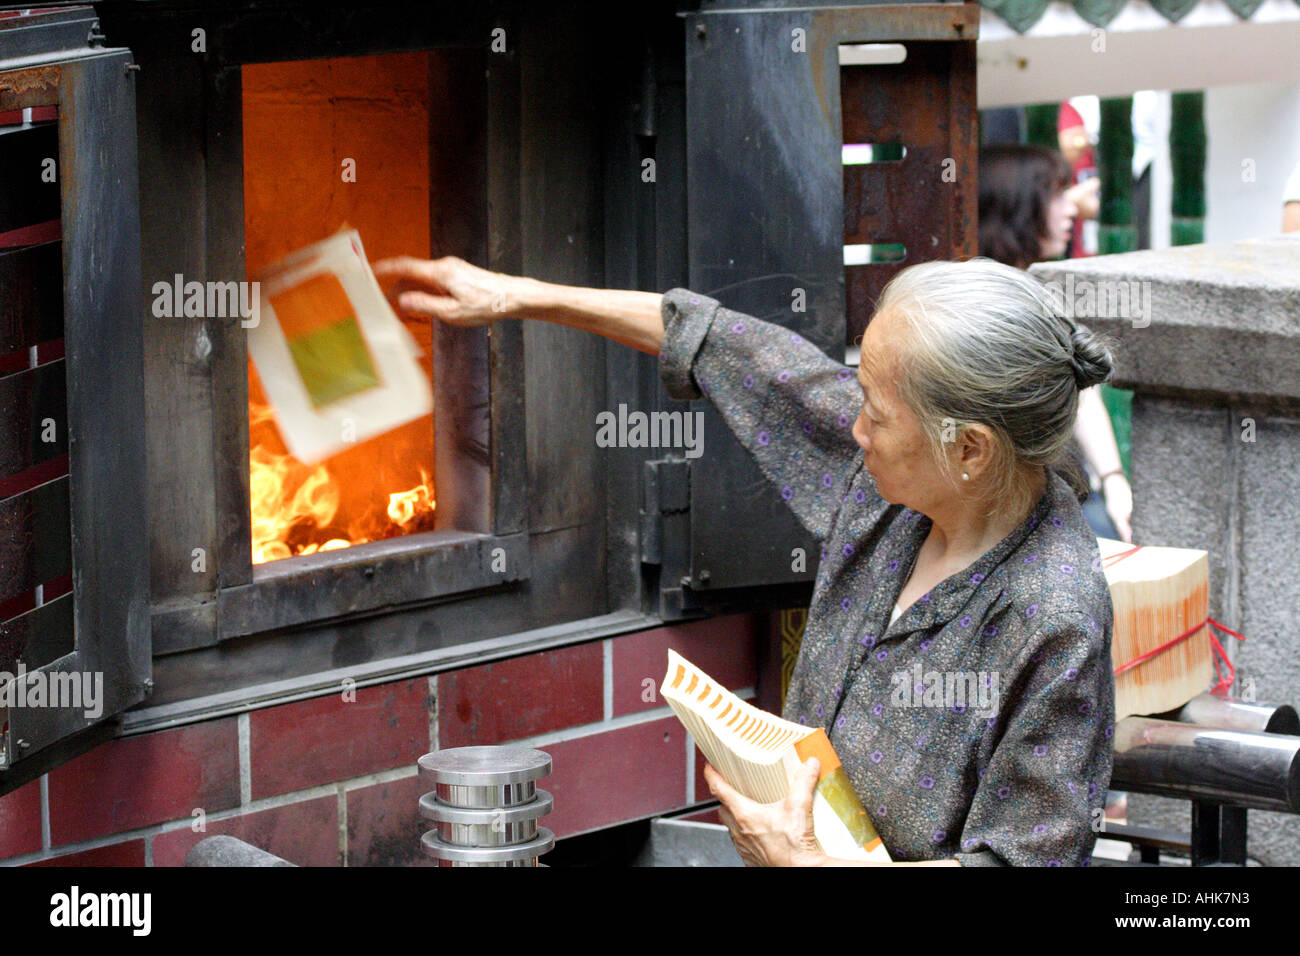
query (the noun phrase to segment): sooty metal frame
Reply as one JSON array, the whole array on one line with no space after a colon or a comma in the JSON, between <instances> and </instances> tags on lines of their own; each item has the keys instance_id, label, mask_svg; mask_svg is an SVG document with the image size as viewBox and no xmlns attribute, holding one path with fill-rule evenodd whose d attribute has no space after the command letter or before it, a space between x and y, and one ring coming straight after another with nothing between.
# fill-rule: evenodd
<instances>
[{"instance_id":1,"label":"sooty metal frame","mask_svg":"<svg viewBox=\"0 0 1300 956\"><path fill-rule=\"evenodd\" d=\"M31 673L103 675L102 715L110 716L146 698L151 685L142 334L133 318L140 310L134 83L129 50L103 48L90 9L49 11L22 18L0 20L0 111L56 106L61 218L63 359L33 371L66 368L66 420L61 409L55 426L67 436L68 474L0 502L28 535L6 554L17 561L30 589L70 571L74 589L5 623L0 636L5 671L23 659ZM23 766L25 758L53 752L97 722L84 707L49 706L9 708L7 734L0 743L0 768L17 767L0 774L0 793L33 777ZM7 306L22 311L24 304L12 299ZM84 742L66 752L64 759L86 746Z\"/></svg>"},{"instance_id":2,"label":"sooty metal frame","mask_svg":"<svg viewBox=\"0 0 1300 956\"><path fill-rule=\"evenodd\" d=\"M344 675L359 685L652 625L641 611L636 549L620 554L615 583L607 566L606 534L625 540L636 525L635 469L625 491L627 468L604 469L592 424L611 392L630 400L642 365L607 379L605 342L570 329L514 322L470 330L438 328L434 343L436 531L252 566L248 506L247 348L237 319L158 318L145 311L153 650L156 688L148 709L127 716L128 732L244 709L254 702L324 694ZM246 63L433 50L433 103L456 104L431 125L431 172L451 199L430 210L436 255L453 254L495 270L584 285L600 284L602 127L583 100L610 95L581 83L590 65L569 55L587 42L552 43L557 31L592 29L576 15L558 26L544 12L507 1L474 10L378 4L343 10L285 0L257 6L111 2L98 6L105 33L131 49L137 61L143 286L177 273L195 281L243 279L241 68ZM505 50L490 52L484 40L504 29ZM205 51L191 47L195 28L205 31ZM607 61L623 72L629 66L611 51ZM553 136L566 123L576 135Z\"/></svg>"},{"instance_id":3,"label":"sooty metal frame","mask_svg":"<svg viewBox=\"0 0 1300 956\"><path fill-rule=\"evenodd\" d=\"M157 318L147 314L146 374L151 386L150 477L156 512L153 524L153 652L165 656L262 633L373 615L521 582L529 576L522 389L522 335L517 327L469 330L439 329L434 343L438 530L255 567L251 560L248 494L247 346L237 320ZM285 7L235 12L148 11L105 5L105 28L130 45L141 65L141 162L147 184L140 202L145 223L144 282L176 272L195 278L243 279L242 153L240 67L245 63L456 46L466 48L443 93L464 104L461 128L435 130L443 150L432 157L454 189L473 197L461 208L439 213L451 221L441 249L504 271L518 271L517 247L487 248L489 232L506 233L518 210L516 136L488 134L488 117L510 118L508 101L519 79L513 58L503 56L483 83L477 40L488 29L480 16L440 22L435 36L431 19L413 23L409 16ZM206 29L207 56L193 56L188 37L196 20Z\"/></svg>"}]
</instances>

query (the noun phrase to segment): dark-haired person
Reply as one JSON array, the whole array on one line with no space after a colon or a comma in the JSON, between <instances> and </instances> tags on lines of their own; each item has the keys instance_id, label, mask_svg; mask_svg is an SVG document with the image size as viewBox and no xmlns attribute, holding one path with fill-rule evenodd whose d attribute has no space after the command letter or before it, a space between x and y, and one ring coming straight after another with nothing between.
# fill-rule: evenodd
<instances>
[{"instance_id":1,"label":"dark-haired person","mask_svg":"<svg viewBox=\"0 0 1300 956\"><path fill-rule=\"evenodd\" d=\"M1073 185L1071 169L1062 154L1041 146L1005 144L983 148L979 162L979 253L1022 270L1037 261L1059 258L1067 247L1080 202L1095 199L1096 179ZM1123 468L1110 417L1098 388L1081 393L1074 436L1102 494L1090 492L1084 506L1085 516L1098 535L1131 542L1132 490Z\"/></svg>"},{"instance_id":2,"label":"dark-haired person","mask_svg":"<svg viewBox=\"0 0 1300 956\"><path fill-rule=\"evenodd\" d=\"M824 728L896 865L1078 865L1089 861L1112 764L1114 697L1110 644L1113 612L1094 537L1081 516L1077 497L1054 470L1070 437L1080 391L1108 378L1111 355L1088 331L1058 313L1042 285L1018 270L987 260L924 263L904 270L888 285L863 338L859 369L845 367L796 334L684 289L655 293L574 288L485 271L454 258L389 260L374 267L399 309L464 326L510 317L546 320L597 333L659 357L662 380L675 399L708 397L795 514L824 547L801 648L783 709L785 718ZM759 804L733 791L711 767L705 770L741 856L755 864L837 865L818 850L810 829L815 760L782 803ZM895 690L918 669L942 674L981 673L993 684L993 705L900 703Z\"/></svg>"}]
</instances>

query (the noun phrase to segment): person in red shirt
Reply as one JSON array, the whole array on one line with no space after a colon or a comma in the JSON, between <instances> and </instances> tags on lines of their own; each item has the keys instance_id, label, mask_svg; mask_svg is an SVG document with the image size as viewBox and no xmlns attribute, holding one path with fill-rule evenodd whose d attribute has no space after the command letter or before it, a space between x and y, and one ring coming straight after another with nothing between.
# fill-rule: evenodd
<instances>
[{"instance_id":1,"label":"person in red shirt","mask_svg":"<svg viewBox=\"0 0 1300 956\"><path fill-rule=\"evenodd\" d=\"M1067 258L1090 257L1096 252L1085 247L1084 224L1086 220L1095 219L1099 211L1098 183L1095 151L1091 143L1081 114L1068 101L1061 104L1058 115L1058 142L1060 151L1071 168L1071 180L1074 185L1071 196L1075 203L1077 212L1074 223L1072 237Z\"/></svg>"}]
</instances>

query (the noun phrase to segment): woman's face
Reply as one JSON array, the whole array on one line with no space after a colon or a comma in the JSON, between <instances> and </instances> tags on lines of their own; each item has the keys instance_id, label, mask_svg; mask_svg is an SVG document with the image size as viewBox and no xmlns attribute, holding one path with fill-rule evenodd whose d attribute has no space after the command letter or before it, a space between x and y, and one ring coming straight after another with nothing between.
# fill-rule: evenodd
<instances>
[{"instance_id":1,"label":"woman's face","mask_svg":"<svg viewBox=\"0 0 1300 956\"><path fill-rule=\"evenodd\" d=\"M930 515L936 502L951 496L951 485L936 465L920 421L899 396L895 387L897 359L905 330L905 325L890 312L880 312L869 323L861 344L862 360L858 376L864 397L863 407L853 427L854 438L864 451L866 468L876 482L878 492L887 501Z\"/></svg>"},{"instance_id":2,"label":"woman's face","mask_svg":"<svg viewBox=\"0 0 1300 956\"><path fill-rule=\"evenodd\" d=\"M1064 255L1073 232L1073 224L1078 209L1067 191L1060 191L1054 195L1048 210L1047 219L1047 234L1041 239L1041 258L1046 259L1055 259Z\"/></svg>"}]
</instances>

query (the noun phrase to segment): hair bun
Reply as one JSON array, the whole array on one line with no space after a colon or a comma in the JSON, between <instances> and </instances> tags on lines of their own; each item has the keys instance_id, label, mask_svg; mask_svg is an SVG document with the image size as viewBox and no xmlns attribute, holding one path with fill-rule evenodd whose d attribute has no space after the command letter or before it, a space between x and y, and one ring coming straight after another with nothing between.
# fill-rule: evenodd
<instances>
[{"instance_id":1,"label":"hair bun","mask_svg":"<svg viewBox=\"0 0 1300 956\"><path fill-rule=\"evenodd\" d=\"M1113 359L1110 350L1088 328L1077 324L1071 334L1072 353L1070 361L1077 387L1081 390L1104 382L1110 379L1114 369Z\"/></svg>"}]
</instances>

